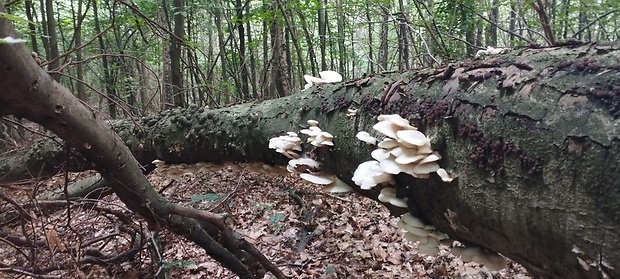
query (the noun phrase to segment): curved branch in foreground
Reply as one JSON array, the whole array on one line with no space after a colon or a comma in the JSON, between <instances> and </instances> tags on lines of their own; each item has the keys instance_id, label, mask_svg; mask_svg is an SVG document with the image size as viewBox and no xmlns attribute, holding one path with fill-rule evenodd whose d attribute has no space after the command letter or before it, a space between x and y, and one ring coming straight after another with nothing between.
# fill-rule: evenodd
<instances>
[{"instance_id":1,"label":"curved branch in foreground","mask_svg":"<svg viewBox=\"0 0 620 279\"><path fill-rule=\"evenodd\" d=\"M107 123L99 119L64 87L57 83L34 62L25 46L18 44L2 44L0 48L0 87L2 91L0 98L0 114L10 114L29 119L40 124L60 137L92 163L105 179L119 198L132 210L140 214L152 225L165 227L199 245L213 258L242 278L255 278L241 261L208 235L196 220L172 214L170 202L157 193L146 179L130 151ZM10 21L0 18L0 37L13 36L15 32ZM0 3L0 11L4 11L4 7Z\"/></svg>"}]
</instances>

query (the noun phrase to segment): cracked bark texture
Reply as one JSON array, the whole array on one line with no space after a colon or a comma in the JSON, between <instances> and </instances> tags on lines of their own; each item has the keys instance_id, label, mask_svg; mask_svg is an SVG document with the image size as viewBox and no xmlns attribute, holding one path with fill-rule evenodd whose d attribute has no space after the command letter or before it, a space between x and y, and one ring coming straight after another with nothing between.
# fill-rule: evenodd
<instances>
[{"instance_id":1,"label":"cracked bark texture","mask_svg":"<svg viewBox=\"0 0 620 279\"><path fill-rule=\"evenodd\" d=\"M359 130L371 131L377 115L397 113L410 120L432 139L433 147L443 156L440 165L459 177L451 183L444 183L436 177L420 180L404 175L397 175L398 194L409 198L410 211L460 241L489 248L522 264L534 274L544 278L620 278L620 165L620 109L620 44L593 44L538 49L516 49L504 55L460 62L432 69L375 75L348 82L321 86L283 98L210 110L194 107L167 111L151 118L116 122L111 124L141 164L146 164L156 158L172 163L189 163L201 161L261 161L274 164L285 164L287 159L266 147L269 138L306 127L305 121L310 118L320 121L319 127L335 135L335 147L310 152L323 162L323 169L332 172L348 183L357 165L369 159L372 148L354 138ZM378 187L370 191L356 190L362 194L376 199ZM357 117L346 117L347 108L358 108Z\"/></svg>"}]
</instances>

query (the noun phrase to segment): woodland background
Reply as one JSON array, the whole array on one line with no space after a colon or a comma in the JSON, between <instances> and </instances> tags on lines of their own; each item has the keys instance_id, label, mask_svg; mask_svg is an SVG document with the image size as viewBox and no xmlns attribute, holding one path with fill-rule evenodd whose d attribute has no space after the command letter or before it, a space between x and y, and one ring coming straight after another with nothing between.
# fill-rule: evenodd
<instances>
[{"instance_id":1,"label":"woodland background","mask_svg":"<svg viewBox=\"0 0 620 279\"><path fill-rule=\"evenodd\" d=\"M171 107L206 108L226 107L232 104L283 97L299 91L306 84L301 76L334 69L348 80L378 73L402 72L425 67L439 67L453 61L470 59L489 46L501 48L534 48L559 45L575 45L580 41L615 41L618 37L618 4L613 1L397 1L180 1L46 1L12 1L4 3L19 33L39 65L92 109L98 117L106 119L138 119L143 116L152 116ZM235 165L226 165L212 174L213 180L199 182L202 176L187 175L182 178L172 173L173 180L149 177L159 193L176 202L206 202L204 210L223 207L232 215L250 214L253 220L264 218L257 225L246 220L236 224L250 237L286 237L287 228L283 226L283 218L305 217L292 214L297 206L301 207L287 187L300 182L283 182L275 178L266 179L253 173L242 192L238 186L247 173L238 173ZM309 254L299 263L288 261L287 273L312 277L319 273L325 276L394 276L400 274L434 277L466 276L467 268L463 263L447 264L454 259L445 251L437 258L423 258L394 241L398 233L385 228L393 227L390 220L374 221L375 217L344 212L342 198L330 196L327 203L315 196L323 194L305 192L311 203L323 209L316 218L328 223L336 212L369 234L375 233L379 239L373 244L386 248L378 251L355 250L356 259L377 259L394 264L394 269L377 267L381 275L366 269L373 264L370 260L357 266L349 264L350 258L337 259L338 266L315 262ZM84 264L102 264L79 261L67 261L76 265L54 265L41 269L37 267L59 244L50 245L50 239L77 236L81 241L94 231L62 231L57 228L48 229L47 225L65 222L70 230L84 225L94 211L85 210L80 215L50 215L44 222L14 227L15 232L30 227L34 233L22 233L27 240L45 236L48 252L35 252L35 247L18 257L4 271L30 275L69 269L77 277L89 277L78 267ZM161 260L151 248L150 255L140 255L141 272L159 273L146 267L151 260L161 269L191 266L188 276L219 276L221 271L194 255L191 262L187 262L188 246L168 235L150 236L151 230L139 229L145 222L123 219L124 206L107 196L105 202L122 210L99 209L98 217L114 216L132 228L129 233L114 231L114 221L102 226L112 230L102 238L121 247L129 241L116 238L119 234L131 238L132 232L151 237L152 243L175 242L167 248L168 255L175 251L177 256ZM50 133L22 119L4 115L0 128L0 147L6 157L12 156ZM76 178L64 172L44 183L10 185L24 200L13 201L1 195L8 204L26 203L33 193L25 189L34 186L35 191L65 187ZM265 189L258 186L273 187L268 193L285 193L292 199L274 211L273 197L242 207L234 207L227 196L246 198ZM130 247L125 251L115 251L104 248L106 265L124 261L124 256L141 251L139 247ZM491 276L501 277L525 276L521 267L511 264L508 269ZM134 269L119 265L101 272L109 274L129 274ZM277 238L257 243L263 253L284 240ZM320 258L331 259L335 249L320 247ZM355 249L361 248L368 235L354 236L358 241ZM348 231L349 222L337 222L337 230ZM192 192L196 184L206 185L207 192ZM223 184L229 176L242 177L233 184ZM350 208L373 207L362 203L354 203ZM327 241L342 237L337 233L321 240ZM490 276L484 271L474 271L475 276ZM81 209L87 208L83 202L71 205ZM36 265L30 269L14 268L21 265ZM299 220L292 220L291 227L299 225ZM228 195L214 194L224 190ZM217 182L218 175L226 178Z\"/></svg>"},{"instance_id":2,"label":"woodland background","mask_svg":"<svg viewBox=\"0 0 620 279\"><path fill-rule=\"evenodd\" d=\"M266 99L288 95L303 87L303 74L316 75L321 70L333 70L341 73L346 80L372 73L404 70L431 66L472 57L487 46L507 48L555 44L571 40L594 41L613 41L618 39L620 22L619 5L615 0L558 0L486 1L464 0L434 1L349 1L345 0L207 1L163 1L90 0L68 1L41 0L37 1L7 1L6 6L10 13L29 21L16 23L20 35L54 77L84 101L112 118L144 115L173 106L195 105L212 107L258 99Z\"/></svg>"}]
</instances>

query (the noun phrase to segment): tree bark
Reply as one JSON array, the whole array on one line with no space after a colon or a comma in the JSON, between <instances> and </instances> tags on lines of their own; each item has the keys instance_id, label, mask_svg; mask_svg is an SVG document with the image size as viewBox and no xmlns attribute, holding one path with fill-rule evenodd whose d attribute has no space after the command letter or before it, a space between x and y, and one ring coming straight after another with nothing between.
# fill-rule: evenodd
<instances>
[{"instance_id":1,"label":"tree bark","mask_svg":"<svg viewBox=\"0 0 620 279\"><path fill-rule=\"evenodd\" d=\"M118 134L142 163L158 158L170 163L208 161L260 161L283 165L288 160L267 147L268 139L303 127L308 119L318 120L322 129L334 134L335 148L315 150L323 168L354 186L357 192L376 199L379 188L364 192L351 183L351 176L357 165L370 159L371 148L353 137L360 130L371 131L377 115L397 113L408 119L432 139L433 148L442 155L441 166L459 177L451 183L445 183L436 177L417 179L401 174L396 176L398 193L409 198L409 211L461 242L482 246L500 253L522 264L532 273L544 278L620 278L620 191L620 101L620 68L617 63L620 48L619 44L588 44L580 46L514 50L510 53L481 60L465 61L437 68L374 76L345 83L329 84L276 100L256 102L214 110L192 107L167 111L155 117L141 119L136 127L131 121L113 123ZM62 107L50 107L48 113L15 110L15 96L4 92L0 97L0 112L17 114L33 113L40 122L53 121L54 132L73 140L70 144L101 169L104 178L113 182L131 175L137 181L140 170L127 158L123 167L98 158L103 154L117 154L118 150L92 150L85 145L98 138L71 136L65 125L88 125L55 120L66 112ZM0 79L1 88L15 88L16 78ZM346 110L353 107L359 109L356 117L346 117ZM21 87L20 92L36 90L41 85L30 83L31 87ZM138 197L120 195L130 206ZM3 66L1 77L11 76L12 72ZM150 214L134 204L132 208L146 216ZM116 184L114 190L123 193L123 186ZM152 188L142 187L138 190L151 193ZM148 198L156 201L160 198L154 194ZM80 117L89 118L85 111Z\"/></svg>"},{"instance_id":2,"label":"tree bark","mask_svg":"<svg viewBox=\"0 0 620 279\"><path fill-rule=\"evenodd\" d=\"M184 5L183 0L173 0L172 5L173 3L174 36L170 36L170 57L171 61L170 65L171 69L171 78L173 94L174 106L179 106L181 107L185 105L185 95L183 87L183 81L181 65L182 50L181 49L182 41L185 35L184 26Z\"/></svg>"}]
</instances>

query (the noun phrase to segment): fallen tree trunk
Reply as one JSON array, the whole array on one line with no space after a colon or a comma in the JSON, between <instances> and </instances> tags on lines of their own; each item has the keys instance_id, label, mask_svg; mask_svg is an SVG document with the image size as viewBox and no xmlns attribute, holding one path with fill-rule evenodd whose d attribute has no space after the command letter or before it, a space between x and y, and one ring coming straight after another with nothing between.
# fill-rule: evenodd
<instances>
[{"instance_id":1,"label":"fallen tree trunk","mask_svg":"<svg viewBox=\"0 0 620 279\"><path fill-rule=\"evenodd\" d=\"M397 177L399 192L409 197L410 212L431 223L457 240L490 248L522 264L535 275L552 278L620 278L620 207L620 152L619 148L620 78L618 59L620 46L611 44L588 44L580 46L514 50L508 54L481 60L461 62L435 69L377 75L345 83L315 87L308 91L280 99L256 102L214 110L193 107L168 111L152 118L114 123L113 127L143 165L156 158L172 163L207 161L260 161L283 165L288 160L267 147L267 139L303 128L307 119L319 119L321 128L335 135L335 147L317 153L325 168L354 186L350 179L357 165L369 159L370 148L354 138L357 131L370 131L377 115L397 113L410 120L432 139L433 146L443 157L439 164L459 177L448 185L436 177L420 180L402 174ZM378 190L364 191L357 188L358 192L376 199ZM355 117L345 116L348 107L359 109Z\"/></svg>"}]
</instances>

